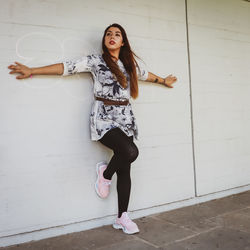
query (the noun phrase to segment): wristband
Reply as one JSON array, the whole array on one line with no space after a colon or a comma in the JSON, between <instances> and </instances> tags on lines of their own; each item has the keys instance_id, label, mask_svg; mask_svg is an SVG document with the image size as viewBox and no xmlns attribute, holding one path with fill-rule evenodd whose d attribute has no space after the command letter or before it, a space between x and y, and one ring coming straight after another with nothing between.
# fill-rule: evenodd
<instances>
[{"instance_id":1,"label":"wristband","mask_svg":"<svg viewBox=\"0 0 250 250\"><path fill-rule=\"evenodd\" d=\"M28 77L32 78L32 74Z\"/></svg>"},{"instance_id":2,"label":"wristband","mask_svg":"<svg viewBox=\"0 0 250 250\"><path fill-rule=\"evenodd\" d=\"M166 87L168 87L165 81L165 77L164 80L164 82L163 83L159 83L162 85Z\"/></svg>"}]
</instances>

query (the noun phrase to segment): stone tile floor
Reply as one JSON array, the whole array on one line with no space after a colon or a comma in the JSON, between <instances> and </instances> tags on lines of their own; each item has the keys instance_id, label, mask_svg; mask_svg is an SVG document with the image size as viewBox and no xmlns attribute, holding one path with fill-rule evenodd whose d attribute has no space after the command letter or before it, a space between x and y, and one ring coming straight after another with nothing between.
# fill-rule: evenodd
<instances>
[{"instance_id":1,"label":"stone tile floor","mask_svg":"<svg viewBox=\"0 0 250 250\"><path fill-rule=\"evenodd\" d=\"M149 216L134 220L138 225L140 229L140 233L132 235L126 235L120 230L113 229L111 225L80 232L17 245L8 247L0 248L0 250L85 250L89 249L108 250L151 250L155 249L168 250L250 250L250 191L222 198L191 206Z\"/></svg>"}]
</instances>

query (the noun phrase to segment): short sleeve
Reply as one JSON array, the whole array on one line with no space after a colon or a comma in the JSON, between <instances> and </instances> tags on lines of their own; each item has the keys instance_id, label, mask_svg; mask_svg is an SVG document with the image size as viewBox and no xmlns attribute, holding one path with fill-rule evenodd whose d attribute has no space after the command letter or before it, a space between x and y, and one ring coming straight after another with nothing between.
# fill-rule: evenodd
<instances>
[{"instance_id":1,"label":"short sleeve","mask_svg":"<svg viewBox=\"0 0 250 250\"><path fill-rule=\"evenodd\" d=\"M148 71L145 65L146 64L144 64L141 62L137 60L136 60L138 64L138 66L136 66L136 70L138 79L141 80L146 80L148 77Z\"/></svg>"},{"instance_id":2,"label":"short sleeve","mask_svg":"<svg viewBox=\"0 0 250 250\"><path fill-rule=\"evenodd\" d=\"M63 76L72 75L76 73L85 72L91 72L93 68L94 63L94 59L93 55L89 55L85 56L78 58L67 60L62 61L62 62L64 66Z\"/></svg>"}]
</instances>

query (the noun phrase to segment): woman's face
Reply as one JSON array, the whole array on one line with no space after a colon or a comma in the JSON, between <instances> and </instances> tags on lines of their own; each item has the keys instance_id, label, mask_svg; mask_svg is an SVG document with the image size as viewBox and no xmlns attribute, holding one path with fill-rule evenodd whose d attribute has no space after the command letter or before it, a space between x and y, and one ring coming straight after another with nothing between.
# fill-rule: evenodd
<instances>
[{"instance_id":1,"label":"woman's face","mask_svg":"<svg viewBox=\"0 0 250 250\"><path fill-rule=\"evenodd\" d=\"M122 35L120 29L116 27L110 27L107 31L105 37L105 46L106 46L108 50L120 50L120 47L124 45Z\"/></svg>"}]
</instances>

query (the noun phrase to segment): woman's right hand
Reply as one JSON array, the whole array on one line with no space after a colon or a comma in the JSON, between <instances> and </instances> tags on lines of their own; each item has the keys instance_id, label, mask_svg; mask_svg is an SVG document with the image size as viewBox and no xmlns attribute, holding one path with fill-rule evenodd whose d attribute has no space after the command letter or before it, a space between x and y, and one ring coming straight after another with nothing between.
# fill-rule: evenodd
<instances>
[{"instance_id":1,"label":"woman's right hand","mask_svg":"<svg viewBox=\"0 0 250 250\"><path fill-rule=\"evenodd\" d=\"M30 76L32 73L32 72L31 68L28 67L20 63L16 62L15 61L16 65L12 65L12 64L7 67L13 71L8 72L10 73L8 74L19 73L22 75L17 76L16 79L24 79L30 77Z\"/></svg>"}]
</instances>

